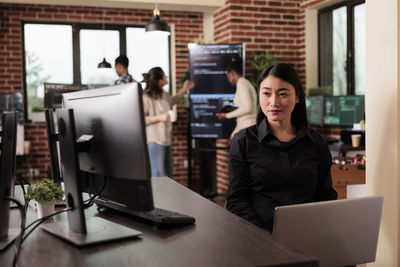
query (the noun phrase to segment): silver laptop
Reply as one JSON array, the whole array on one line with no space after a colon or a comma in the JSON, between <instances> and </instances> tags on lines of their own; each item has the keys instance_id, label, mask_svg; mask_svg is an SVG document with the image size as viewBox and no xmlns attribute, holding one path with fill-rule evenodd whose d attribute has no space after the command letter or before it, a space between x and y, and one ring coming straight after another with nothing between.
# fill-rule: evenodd
<instances>
[{"instance_id":1,"label":"silver laptop","mask_svg":"<svg viewBox=\"0 0 400 267\"><path fill-rule=\"evenodd\" d=\"M320 260L320 266L341 266L352 265L375 261L383 202L383 196L368 197L320 202L276 207L274 215L273 237L299 250L311 254Z\"/></svg>"}]
</instances>

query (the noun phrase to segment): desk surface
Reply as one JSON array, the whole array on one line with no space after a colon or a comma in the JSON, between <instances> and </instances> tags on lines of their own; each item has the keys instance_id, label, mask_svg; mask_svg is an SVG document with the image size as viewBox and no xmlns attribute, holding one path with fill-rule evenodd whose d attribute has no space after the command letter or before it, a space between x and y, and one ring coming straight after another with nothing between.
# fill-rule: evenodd
<instances>
[{"instance_id":1,"label":"desk surface","mask_svg":"<svg viewBox=\"0 0 400 267\"><path fill-rule=\"evenodd\" d=\"M46 233L42 229L38 229L24 242L19 261L19 266L58 266L174 266L282 266L319 266L314 258L290 248L285 245L274 240L269 233L234 215L212 202L170 179L165 177L152 179L155 206L162 208L169 209L196 217L196 224L189 226L171 229L159 229L127 218L109 214L98 214L94 207L87 211L87 217L95 215L135 229L143 233L140 238L111 243L79 249L64 242ZM0 254L0 266L11 266L13 254L13 247ZM11 210L11 225L17 228L19 221L18 210ZM30 209L28 216L28 221L32 221L36 218L35 210Z\"/></svg>"}]
</instances>

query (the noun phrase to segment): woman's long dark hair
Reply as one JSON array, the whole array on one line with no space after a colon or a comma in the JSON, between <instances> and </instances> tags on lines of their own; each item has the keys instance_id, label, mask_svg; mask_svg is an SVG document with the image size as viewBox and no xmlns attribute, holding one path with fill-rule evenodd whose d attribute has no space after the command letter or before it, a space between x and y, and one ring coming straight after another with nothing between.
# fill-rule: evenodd
<instances>
[{"instance_id":1,"label":"woman's long dark hair","mask_svg":"<svg viewBox=\"0 0 400 267\"><path fill-rule=\"evenodd\" d=\"M267 76L271 75L284 81L290 83L294 87L296 96L300 100L295 106L292 112L291 117L291 122L294 126L299 127L302 125L308 127L306 108L305 99L305 94L299 78L295 70L288 64L280 63L270 66L262 71L258 79L258 95L259 97L260 86L262 82ZM257 116L257 124L259 124L266 116L260 107Z\"/></svg>"},{"instance_id":2,"label":"woman's long dark hair","mask_svg":"<svg viewBox=\"0 0 400 267\"><path fill-rule=\"evenodd\" d=\"M146 86L144 90L144 93L148 95L152 98L157 99L162 97L163 90L159 85L159 81L164 79L164 74L163 70L159 67L154 67L147 72L149 73L146 73L142 74L145 82Z\"/></svg>"}]
</instances>

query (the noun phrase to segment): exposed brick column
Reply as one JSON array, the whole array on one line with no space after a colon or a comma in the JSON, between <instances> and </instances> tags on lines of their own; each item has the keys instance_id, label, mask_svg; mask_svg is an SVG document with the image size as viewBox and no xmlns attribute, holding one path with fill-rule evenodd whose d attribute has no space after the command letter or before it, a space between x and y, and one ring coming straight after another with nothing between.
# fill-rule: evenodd
<instances>
[{"instance_id":1,"label":"exposed brick column","mask_svg":"<svg viewBox=\"0 0 400 267\"><path fill-rule=\"evenodd\" d=\"M216 43L245 43L246 51L246 73L249 78L251 74L251 63L255 53L265 52L266 51L275 55L277 61L293 64L304 85L305 77L305 19L304 10L300 8L300 0L265 1L257 0L227 0L225 7L215 12L214 16L215 38ZM217 184L219 193L223 193L227 191L229 178L228 173L228 167L229 151L217 151ZM218 140L216 145L225 146L226 140Z\"/></svg>"}]
</instances>

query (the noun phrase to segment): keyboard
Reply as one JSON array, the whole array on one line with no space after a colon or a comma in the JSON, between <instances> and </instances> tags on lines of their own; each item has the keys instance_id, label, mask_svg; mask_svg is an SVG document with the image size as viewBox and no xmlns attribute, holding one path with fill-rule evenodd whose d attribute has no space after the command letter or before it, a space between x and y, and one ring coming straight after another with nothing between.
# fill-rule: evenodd
<instances>
[{"instance_id":1,"label":"keyboard","mask_svg":"<svg viewBox=\"0 0 400 267\"><path fill-rule=\"evenodd\" d=\"M190 216L179 213L173 211L157 208L152 209L154 210L148 211L140 211L128 209L126 205L107 199L103 198L98 198L93 201L100 207L105 207L125 213L141 219L155 223L159 225L184 225L191 224L195 223L195 218Z\"/></svg>"}]
</instances>

